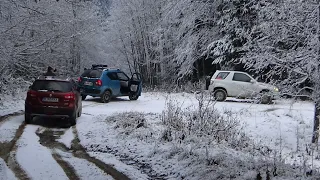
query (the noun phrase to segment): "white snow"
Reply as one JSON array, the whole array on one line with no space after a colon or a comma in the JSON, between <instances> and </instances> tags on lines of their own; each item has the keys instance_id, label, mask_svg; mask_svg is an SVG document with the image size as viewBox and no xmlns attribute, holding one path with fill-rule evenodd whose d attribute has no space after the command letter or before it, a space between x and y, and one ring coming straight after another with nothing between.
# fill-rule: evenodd
<instances>
[{"instance_id":1,"label":"white snow","mask_svg":"<svg viewBox=\"0 0 320 180\"><path fill-rule=\"evenodd\" d=\"M7 166L4 160L0 158L0 180L15 180L17 179L14 174Z\"/></svg>"},{"instance_id":2,"label":"white snow","mask_svg":"<svg viewBox=\"0 0 320 180\"><path fill-rule=\"evenodd\" d=\"M74 139L74 135L72 131L72 128L69 128L69 129L65 131L65 133L60 137L62 138L57 139L57 141L63 144L70 149L71 149L72 141Z\"/></svg>"},{"instance_id":3,"label":"white snow","mask_svg":"<svg viewBox=\"0 0 320 180\"><path fill-rule=\"evenodd\" d=\"M4 97L2 101L0 101L0 116L4 116L10 114L18 112L22 112L24 109L24 100L23 100L20 98Z\"/></svg>"},{"instance_id":4,"label":"white snow","mask_svg":"<svg viewBox=\"0 0 320 180\"><path fill-rule=\"evenodd\" d=\"M10 117L2 124L0 124L0 142L9 142L14 139L16 132L19 127L23 122L24 121L24 117L22 116L13 116L15 117Z\"/></svg>"},{"instance_id":5,"label":"white snow","mask_svg":"<svg viewBox=\"0 0 320 180\"><path fill-rule=\"evenodd\" d=\"M100 180L113 180L112 176L109 175L105 173L100 169L92 163L86 160L74 157L73 157L72 153L62 151L57 149L56 152L57 153L61 156L63 160L69 163L75 170L79 178L85 180L89 179Z\"/></svg>"},{"instance_id":6,"label":"white snow","mask_svg":"<svg viewBox=\"0 0 320 180\"><path fill-rule=\"evenodd\" d=\"M21 137L17 143L18 148L16 153L16 157L17 161L26 172L31 179L38 180L42 180L44 179L49 180L53 180L60 179L58 180L68 179L68 178L63 170L55 160L52 156L51 150L43 146L39 142L39 138L36 134L37 129L38 131L39 126L31 125L27 125Z\"/></svg>"},{"instance_id":7,"label":"white snow","mask_svg":"<svg viewBox=\"0 0 320 180\"><path fill-rule=\"evenodd\" d=\"M145 93L136 101L130 101L126 98L119 98L106 104L97 103L87 107L83 111L86 115L79 119L77 126L79 137L82 145L88 148L92 155L102 160L107 163L111 163L109 157L116 157L117 160L111 162L118 168L124 163L132 166L135 170L128 171L124 169L119 169L130 177L135 177L140 170L141 178L148 176L159 177L165 176L170 179L185 177L189 179L203 179L202 175L210 169L205 163L205 146L201 147L204 142L191 143L186 147L168 142L163 142L159 139L163 129L161 122L160 114L165 108L166 100L170 99L176 102L182 109L187 108L192 109L196 108L198 103L194 94L182 93L167 94L165 93ZM235 117L240 120L243 131L255 142L269 147L281 153L283 160L289 163L297 163L301 165L302 161L306 161L308 169L311 165L311 158L307 156L303 150L306 148L306 144L310 144L313 125L314 105L310 102L292 102L288 100L280 100L272 105L266 105L241 102L242 101L229 98L227 102L219 102L215 104L215 107L220 113L225 115L231 113ZM105 120L116 113L124 114L124 112L156 113L146 115L147 127L134 129L126 128L122 129L118 127L120 121L126 122L126 119ZM224 163L229 163L233 161L246 161L247 157L246 153L232 150L222 144L212 144L208 150L209 156L220 157L224 157ZM319 160L313 159L314 168L320 167ZM84 106L97 100L89 99L83 102ZM256 173L248 171L243 177L249 177ZM133 162L127 162L122 156L130 157ZM153 172L148 172L148 167L140 168L144 165L149 165ZM195 154L191 156L185 153L192 150ZM104 152L106 158L101 158ZM229 153L231 158L225 157ZM300 158L303 154L304 159Z\"/></svg>"},{"instance_id":8,"label":"white snow","mask_svg":"<svg viewBox=\"0 0 320 180\"><path fill-rule=\"evenodd\" d=\"M163 133L166 128L162 118L163 112L169 99L186 112L191 112L199 107L195 94L183 93L169 93L154 92L152 93L145 93L136 101L131 101L126 97L115 99L108 103L100 103L99 99L89 97L83 103L83 113L76 126L80 142L88 151L90 155L112 166L132 179L153 179L157 178L176 179L184 178L189 179L226 179L235 174L242 173L241 178L251 178L256 176L257 170L253 163L256 159L261 165L276 155L283 161L301 167L293 172L303 174L302 166L305 162L305 170L320 168L320 162L317 150L313 154L308 153L314 148L310 144L313 127L314 104L310 102L295 102L288 100L277 100L275 104L269 105L257 104L231 98L224 102L217 102L214 107L223 117L229 116L239 121L241 130L256 144L269 147L273 152L261 159L251 150L242 151L236 148L232 148L224 142L218 143L213 141L209 146L206 139L200 138L195 134L188 135L187 139L181 141L163 141ZM67 179L66 175L57 162L53 159L51 150L39 144L39 138L35 132L44 129L39 126L27 125L22 137L17 142L18 148L16 153L17 161L32 179ZM72 153L55 150L66 161L72 165L81 179L87 179L89 175L95 179L112 179L93 164L82 159L72 157ZM23 116L17 116L5 121L0 127L0 142L12 140L18 127L23 121ZM74 136L70 127L61 137L58 141L70 148ZM172 131L174 138L179 136L179 131ZM289 179L297 179L289 176L292 171L283 176ZM137 127L140 121L144 123L142 127ZM260 172L265 173L263 167ZM7 174L10 174L10 170L6 170Z\"/></svg>"}]
</instances>

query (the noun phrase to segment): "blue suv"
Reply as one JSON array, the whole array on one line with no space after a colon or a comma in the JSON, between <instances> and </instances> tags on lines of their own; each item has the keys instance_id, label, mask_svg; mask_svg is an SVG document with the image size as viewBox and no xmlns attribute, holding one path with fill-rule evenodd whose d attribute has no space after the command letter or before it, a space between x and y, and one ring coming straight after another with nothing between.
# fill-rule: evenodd
<instances>
[{"instance_id":1,"label":"blue suv","mask_svg":"<svg viewBox=\"0 0 320 180\"><path fill-rule=\"evenodd\" d=\"M134 73L130 79L124 72L119 69L112 69L107 67L107 65L92 65L92 69L85 69L85 70L78 80L78 84L82 98L82 100L85 100L87 96L100 97L102 102L105 103L109 102L113 97L125 96L129 96L129 100L137 100L141 96L142 86L141 75L138 73Z\"/></svg>"}]
</instances>

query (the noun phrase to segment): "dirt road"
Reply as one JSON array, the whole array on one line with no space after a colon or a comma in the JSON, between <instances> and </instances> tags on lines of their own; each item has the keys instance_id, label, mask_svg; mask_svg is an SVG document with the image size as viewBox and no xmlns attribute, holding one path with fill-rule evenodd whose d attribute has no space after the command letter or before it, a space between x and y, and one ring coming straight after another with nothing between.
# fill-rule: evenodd
<instances>
[{"instance_id":1,"label":"dirt road","mask_svg":"<svg viewBox=\"0 0 320 180\"><path fill-rule=\"evenodd\" d=\"M54 174L55 173L59 175L58 179L70 179L74 180L79 179L118 179L124 180L129 179L128 177L111 166L99 160L89 156L85 148L81 146L77 134L77 129L74 127L69 128L63 120L40 118L35 118L33 125L26 125L24 122L24 117L21 113L14 114L0 118L0 135L2 135L0 139L0 158L6 163L1 165L1 160L0 163L0 171L3 175L0 174L0 180L5 179L39 179L37 178L55 179ZM70 147L68 147L59 140L67 131L71 131L73 138ZM45 172L38 172L33 170L32 166L38 164ZM5 171L12 171L15 177L9 177ZM29 159L33 164L27 164ZM44 158L49 155L51 158ZM49 164L48 168L45 164ZM7 166L7 170L3 167Z\"/></svg>"}]
</instances>

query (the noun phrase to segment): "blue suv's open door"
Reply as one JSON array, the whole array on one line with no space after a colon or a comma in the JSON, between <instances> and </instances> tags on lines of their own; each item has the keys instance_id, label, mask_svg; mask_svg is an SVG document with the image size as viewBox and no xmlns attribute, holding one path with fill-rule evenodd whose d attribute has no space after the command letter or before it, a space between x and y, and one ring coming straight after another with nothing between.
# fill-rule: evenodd
<instances>
[{"instance_id":1,"label":"blue suv's open door","mask_svg":"<svg viewBox=\"0 0 320 180\"><path fill-rule=\"evenodd\" d=\"M131 78L129 82L129 86L130 90L129 99L132 100L137 100L140 95L141 95L142 87L142 83L141 74L139 73L134 73Z\"/></svg>"}]
</instances>

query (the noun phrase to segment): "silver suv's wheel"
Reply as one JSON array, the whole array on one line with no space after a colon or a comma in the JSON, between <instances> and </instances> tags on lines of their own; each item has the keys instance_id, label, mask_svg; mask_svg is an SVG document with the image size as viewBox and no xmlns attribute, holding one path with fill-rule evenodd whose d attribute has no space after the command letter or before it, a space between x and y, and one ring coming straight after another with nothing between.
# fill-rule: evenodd
<instances>
[{"instance_id":1,"label":"silver suv's wheel","mask_svg":"<svg viewBox=\"0 0 320 180\"><path fill-rule=\"evenodd\" d=\"M272 103L272 99L270 95L264 94L263 94L260 99L260 103L263 104L268 104Z\"/></svg>"},{"instance_id":2,"label":"silver suv's wheel","mask_svg":"<svg viewBox=\"0 0 320 180\"><path fill-rule=\"evenodd\" d=\"M225 101L227 97L227 94L225 90L221 89L218 89L214 91L214 97L216 101Z\"/></svg>"}]
</instances>

